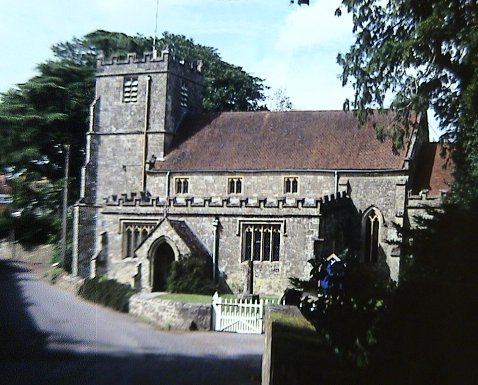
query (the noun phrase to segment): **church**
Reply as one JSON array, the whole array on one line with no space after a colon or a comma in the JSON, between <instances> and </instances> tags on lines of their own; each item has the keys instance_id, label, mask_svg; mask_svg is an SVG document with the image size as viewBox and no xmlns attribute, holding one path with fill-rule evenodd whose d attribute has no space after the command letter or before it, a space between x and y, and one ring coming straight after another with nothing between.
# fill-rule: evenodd
<instances>
[{"instance_id":1,"label":"church","mask_svg":"<svg viewBox=\"0 0 478 385\"><path fill-rule=\"evenodd\" d=\"M204 258L211 263L214 279L224 290L236 293L281 294L288 285L289 277L308 278L310 271L309 259L350 250L363 263L379 270L395 281L400 277L401 239L396 227L415 226L415 216L425 214L425 206L438 206L451 181L451 164L441 145L428 141L428 125L425 113L410 115L402 150L393 151L391 142L376 140L376 128L390 124L392 117L390 113L374 114L361 126L352 112L338 111L236 112L202 113L203 77L200 63L187 63L165 50L158 56L146 53L140 60L133 54L124 59L98 57L96 80L96 95L91 107L90 125L87 133L86 160L82 173L81 198L75 206L73 273L83 277L105 275L146 291L164 291L172 261L193 256Z\"/></svg>"}]
</instances>

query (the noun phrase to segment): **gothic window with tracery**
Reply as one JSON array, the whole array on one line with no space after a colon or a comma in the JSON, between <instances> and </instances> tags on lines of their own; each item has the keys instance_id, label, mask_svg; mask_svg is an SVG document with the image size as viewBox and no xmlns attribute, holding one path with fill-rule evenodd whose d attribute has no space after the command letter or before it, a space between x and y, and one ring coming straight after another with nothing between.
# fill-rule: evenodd
<instances>
[{"instance_id":1,"label":"gothic window with tracery","mask_svg":"<svg viewBox=\"0 0 478 385\"><path fill-rule=\"evenodd\" d=\"M245 261L251 260L256 261L279 261L280 255L280 241L281 237L280 226L279 224L245 224L243 228L242 237L243 244L242 253L242 260Z\"/></svg>"},{"instance_id":2,"label":"gothic window with tracery","mask_svg":"<svg viewBox=\"0 0 478 385\"><path fill-rule=\"evenodd\" d=\"M146 239L156 226L156 222L145 223L143 222L123 222L123 235L122 233L123 240L123 258L133 257L135 256L134 252L139 245Z\"/></svg>"},{"instance_id":3,"label":"gothic window with tracery","mask_svg":"<svg viewBox=\"0 0 478 385\"><path fill-rule=\"evenodd\" d=\"M375 210L371 210L371 212L366 216L365 221L365 253L364 258L366 262L376 263L378 260L379 242L380 222L380 218L378 214Z\"/></svg>"}]
</instances>

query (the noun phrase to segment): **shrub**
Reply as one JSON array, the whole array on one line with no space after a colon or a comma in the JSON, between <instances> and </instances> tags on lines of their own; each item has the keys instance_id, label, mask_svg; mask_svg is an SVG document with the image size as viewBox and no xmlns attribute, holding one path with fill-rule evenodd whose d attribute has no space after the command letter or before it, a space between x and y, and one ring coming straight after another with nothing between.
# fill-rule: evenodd
<instances>
[{"instance_id":1,"label":"shrub","mask_svg":"<svg viewBox=\"0 0 478 385\"><path fill-rule=\"evenodd\" d=\"M115 280L102 277L97 277L90 279L86 279L80 288L78 294L85 299L92 301L125 313L129 312L129 300L134 292L130 285L120 283Z\"/></svg>"},{"instance_id":2,"label":"shrub","mask_svg":"<svg viewBox=\"0 0 478 385\"><path fill-rule=\"evenodd\" d=\"M167 282L167 288L169 292L178 293L201 294L213 294L216 289L212 277L212 265L205 259L195 255L188 257L181 257L178 261L174 261L171 267Z\"/></svg>"}]
</instances>

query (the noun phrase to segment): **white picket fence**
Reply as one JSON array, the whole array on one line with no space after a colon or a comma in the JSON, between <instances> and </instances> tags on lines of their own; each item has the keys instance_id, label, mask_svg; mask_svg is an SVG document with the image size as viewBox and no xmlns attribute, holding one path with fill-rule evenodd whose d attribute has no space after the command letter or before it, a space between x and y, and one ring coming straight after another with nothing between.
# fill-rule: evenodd
<instances>
[{"instance_id":1,"label":"white picket fence","mask_svg":"<svg viewBox=\"0 0 478 385\"><path fill-rule=\"evenodd\" d=\"M221 298L216 291L212 299L212 320L213 330L218 331L254 334L263 334L263 325L264 309L266 304L276 303L276 301L265 299L261 299L257 301L245 299L233 299Z\"/></svg>"}]
</instances>

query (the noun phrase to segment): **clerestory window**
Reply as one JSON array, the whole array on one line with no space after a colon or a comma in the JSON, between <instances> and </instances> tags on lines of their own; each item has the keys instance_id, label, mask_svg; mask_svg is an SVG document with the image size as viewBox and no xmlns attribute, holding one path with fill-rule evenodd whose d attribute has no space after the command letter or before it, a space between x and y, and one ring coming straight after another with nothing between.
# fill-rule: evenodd
<instances>
[{"instance_id":1,"label":"clerestory window","mask_svg":"<svg viewBox=\"0 0 478 385\"><path fill-rule=\"evenodd\" d=\"M245 261L251 260L256 261L279 261L280 257L280 243L281 239L280 224L244 224L242 234L242 260Z\"/></svg>"},{"instance_id":2,"label":"clerestory window","mask_svg":"<svg viewBox=\"0 0 478 385\"><path fill-rule=\"evenodd\" d=\"M298 177L285 177L284 180L284 193L298 193Z\"/></svg>"},{"instance_id":3,"label":"clerestory window","mask_svg":"<svg viewBox=\"0 0 478 385\"><path fill-rule=\"evenodd\" d=\"M189 178L176 178L175 181L175 190L176 194L187 194L189 191Z\"/></svg>"},{"instance_id":4,"label":"clerestory window","mask_svg":"<svg viewBox=\"0 0 478 385\"><path fill-rule=\"evenodd\" d=\"M228 178L228 194L241 194L242 192L242 178Z\"/></svg>"}]
</instances>

